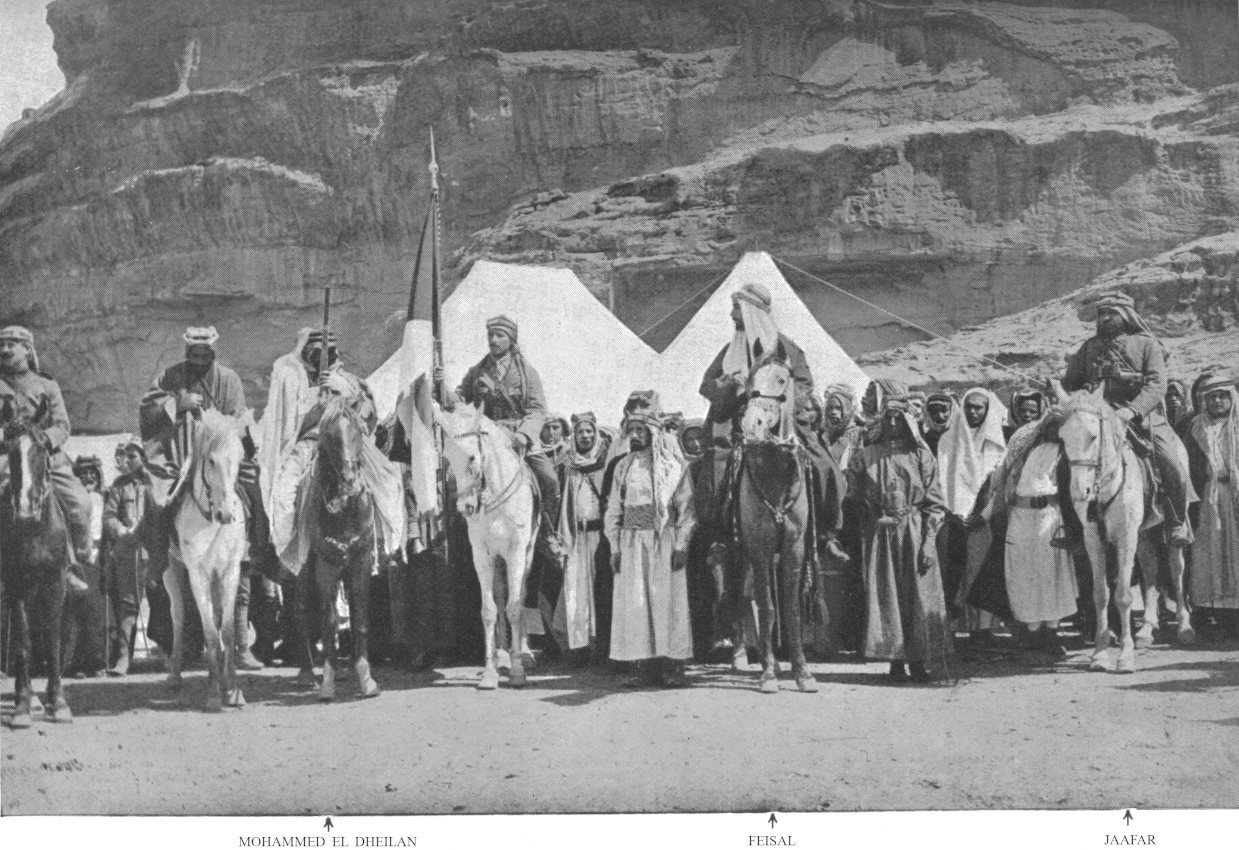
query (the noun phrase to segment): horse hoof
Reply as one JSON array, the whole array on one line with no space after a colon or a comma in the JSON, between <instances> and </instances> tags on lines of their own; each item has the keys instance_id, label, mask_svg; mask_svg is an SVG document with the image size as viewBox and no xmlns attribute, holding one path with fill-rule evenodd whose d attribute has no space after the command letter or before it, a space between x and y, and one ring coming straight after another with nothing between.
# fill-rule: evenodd
<instances>
[{"instance_id":1,"label":"horse hoof","mask_svg":"<svg viewBox=\"0 0 1239 850\"><path fill-rule=\"evenodd\" d=\"M1190 645L1196 643L1196 634L1194 629L1190 626L1186 626L1179 629L1177 635L1177 640L1179 644L1186 645Z\"/></svg>"},{"instance_id":2,"label":"horse hoof","mask_svg":"<svg viewBox=\"0 0 1239 850\"><path fill-rule=\"evenodd\" d=\"M49 721L57 723L71 723L73 719L72 712L66 700L62 697L57 697L46 711Z\"/></svg>"},{"instance_id":3,"label":"horse hoof","mask_svg":"<svg viewBox=\"0 0 1239 850\"><path fill-rule=\"evenodd\" d=\"M1118 661L1116 665L1115 672L1125 674L1135 673L1136 669L1135 657L1124 655Z\"/></svg>"},{"instance_id":4,"label":"horse hoof","mask_svg":"<svg viewBox=\"0 0 1239 850\"><path fill-rule=\"evenodd\" d=\"M183 680L179 674L170 674L165 681L166 686L173 691L179 691L183 686Z\"/></svg>"},{"instance_id":5,"label":"horse hoof","mask_svg":"<svg viewBox=\"0 0 1239 850\"><path fill-rule=\"evenodd\" d=\"M381 690L373 678L368 678L361 684L360 696L364 699L376 697L381 694Z\"/></svg>"},{"instance_id":6,"label":"horse hoof","mask_svg":"<svg viewBox=\"0 0 1239 850\"><path fill-rule=\"evenodd\" d=\"M218 695L211 695L206 701L204 707L204 711L211 713L217 713L222 711L223 705L223 699Z\"/></svg>"},{"instance_id":7,"label":"horse hoof","mask_svg":"<svg viewBox=\"0 0 1239 850\"><path fill-rule=\"evenodd\" d=\"M1136 649L1149 649L1154 645L1155 639L1154 630L1150 627L1146 627L1138 631L1134 639L1134 644Z\"/></svg>"},{"instance_id":8,"label":"horse hoof","mask_svg":"<svg viewBox=\"0 0 1239 850\"><path fill-rule=\"evenodd\" d=\"M30 712L27 708L26 710L16 711L9 721L9 725L11 729L26 729L31 727L32 720Z\"/></svg>"},{"instance_id":9,"label":"horse hoof","mask_svg":"<svg viewBox=\"0 0 1239 850\"><path fill-rule=\"evenodd\" d=\"M247 705L240 687L230 692L227 702L227 706L239 708L243 707Z\"/></svg>"},{"instance_id":10,"label":"horse hoof","mask_svg":"<svg viewBox=\"0 0 1239 850\"><path fill-rule=\"evenodd\" d=\"M759 689L762 694L773 694L779 692L779 687L777 679L773 677L765 677L761 680Z\"/></svg>"},{"instance_id":11,"label":"horse hoof","mask_svg":"<svg viewBox=\"0 0 1239 850\"><path fill-rule=\"evenodd\" d=\"M298 673L293 683L298 687L307 689L315 687L319 684L312 670L302 669Z\"/></svg>"},{"instance_id":12,"label":"horse hoof","mask_svg":"<svg viewBox=\"0 0 1239 850\"><path fill-rule=\"evenodd\" d=\"M499 675L498 670L487 669L483 672L480 680L477 686L478 690L492 690L497 688L499 684Z\"/></svg>"},{"instance_id":13,"label":"horse hoof","mask_svg":"<svg viewBox=\"0 0 1239 850\"><path fill-rule=\"evenodd\" d=\"M1095 672L1108 672L1109 668L1103 659L1095 658L1090 663L1089 670Z\"/></svg>"},{"instance_id":14,"label":"horse hoof","mask_svg":"<svg viewBox=\"0 0 1239 850\"><path fill-rule=\"evenodd\" d=\"M528 683L527 677L523 670L520 670L509 675L509 687L517 689L524 688Z\"/></svg>"},{"instance_id":15,"label":"horse hoof","mask_svg":"<svg viewBox=\"0 0 1239 850\"><path fill-rule=\"evenodd\" d=\"M797 678L797 686L800 691L806 693L814 693L818 692L819 688L818 684L812 675L807 675Z\"/></svg>"}]
</instances>

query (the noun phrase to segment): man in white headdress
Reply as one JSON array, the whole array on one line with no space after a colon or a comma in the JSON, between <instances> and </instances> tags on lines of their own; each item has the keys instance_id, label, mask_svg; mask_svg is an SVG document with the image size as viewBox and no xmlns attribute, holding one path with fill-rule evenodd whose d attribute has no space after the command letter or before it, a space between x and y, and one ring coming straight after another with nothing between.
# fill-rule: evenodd
<instances>
[{"instance_id":1,"label":"man in white headdress","mask_svg":"<svg viewBox=\"0 0 1239 850\"><path fill-rule=\"evenodd\" d=\"M1007 415L1006 408L991 391L976 386L964 395L962 404L955 409L938 443L937 455L947 512L943 530L939 537L939 551L946 600L952 601L968 589L960 587L967 569L968 519L977 507L977 498L993 470L1002 462L1006 449L1003 431ZM963 624L977 642L984 643L999 621L986 611L965 604L962 613Z\"/></svg>"},{"instance_id":2,"label":"man in white headdress","mask_svg":"<svg viewBox=\"0 0 1239 850\"><path fill-rule=\"evenodd\" d=\"M729 441L744 406L745 383L751 369L764 355L773 354L786 362L791 370L795 386L794 398L790 400L789 410L794 410L798 399L814 392L813 377L802 349L777 329L772 312L772 298L768 288L752 281L733 294L731 316L736 329L730 343L721 350L705 373L699 392L711 403L706 422L717 441Z\"/></svg>"}]
</instances>

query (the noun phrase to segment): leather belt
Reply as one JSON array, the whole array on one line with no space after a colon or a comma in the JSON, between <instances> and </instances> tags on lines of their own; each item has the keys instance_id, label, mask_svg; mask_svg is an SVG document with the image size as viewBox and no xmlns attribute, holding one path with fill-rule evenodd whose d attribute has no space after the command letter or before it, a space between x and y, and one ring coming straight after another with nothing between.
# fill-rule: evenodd
<instances>
[{"instance_id":1,"label":"leather belt","mask_svg":"<svg viewBox=\"0 0 1239 850\"><path fill-rule=\"evenodd\" d=\"M1032 509L1044 509L1044 508L1057 505L1059 501L1059 497L1055 494L1028 497L1024 496L1015 496L1011 502L1011 507L1016 507Z\"/></svg>"},{"instance_id":2,"label":"leather belt","mask_svg":"<svg viewBox=\"0 0 1239 850\"><path fill-rule=\"evenodd\" d=\"M578 532L601 531L603 526L602 520L600 519L593 520L577 521L576 526Z\"/></svg>"}]
</instances>

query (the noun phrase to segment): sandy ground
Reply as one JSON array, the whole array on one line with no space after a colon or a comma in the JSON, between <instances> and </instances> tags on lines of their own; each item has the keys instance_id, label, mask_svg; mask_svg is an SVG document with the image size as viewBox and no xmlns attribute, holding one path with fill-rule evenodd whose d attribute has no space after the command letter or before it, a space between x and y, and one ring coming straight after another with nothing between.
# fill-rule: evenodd
<instances>
[{"instance_id":1,"label":"sandy ground","mask_svg":"<svg viewBox=\"0 0 1239 850\"><path fill-rule=\"evenodd\" d=\"M180 701L152 668L123 680L73 681L68 692L77 717L70 726L38 721L31 730L1 732L3 814L226 814L687 811L817 811L906 809L1239 808L1239 640L1213 640L1188 648L1156 647L1141 653L1135 675L1089 673L1085 648L1077 641L1069 658L1055 667L1039 666L1008 652L951 662L953 679L928 686L888 685L882 663L825 663L812 665L823 687L816 695L801 694L786 680L779 695L759 695L755 675L734 674L722 666L691 667L692 688L631 692L611 673L547 665L536 671L526 690L476 691L477 666L414 674L378 667L382 697L358 702L347 679L336 704L320 704L283 669L243 675L248 707L208 716L199 710L206 673L192 673ZM13 707L6 692L5 719Z\"/></svg>"}]
</instances>

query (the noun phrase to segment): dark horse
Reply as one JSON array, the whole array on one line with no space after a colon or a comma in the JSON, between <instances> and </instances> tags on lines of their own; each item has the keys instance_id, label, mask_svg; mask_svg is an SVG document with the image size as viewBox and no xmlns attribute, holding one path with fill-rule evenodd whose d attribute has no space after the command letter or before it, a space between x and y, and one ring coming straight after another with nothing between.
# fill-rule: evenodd
<instances>
[{"instance_id":1,"label":"dark horse","mask_svg":"<svg viewBox=\"0 0 1239 850\"><path fill-rule=\"evenodd\" d=\"M762 656L761 693L778 693L778 667L774 653L774 628L777 620L789 650L793 676L801 692L816 692L818 687L804 657L801 624L801 586L805 576L805 542L810 510L800 446L793 437L775 438L774 431L787 436L793 432L787 402L792 390L792 371L779 359L764 359L753 368L748 381L748 399L743 416L744 441L736 485L739 552L743 571L744 597L750 589L758 608L760 651Z\"/></svg>"},{"instance_id":2,"label":"dark horse","mask_svg":"<svg viewBox=\"0 0 1239 850\"><path fill-rule=\"evenodd\" d=\"M31 726L31 707L34 696L31 677L33 634L47 665L46 713L51 721L70 722L73 715L63 693L61 678L61 632L70 550L69 533L65 515L51 487L50 458L36 429L31 427L16 439L17 445L4 459L8 464L0 507L0 578L3 582L10 623L16 624L15 707L10 726L16 729Z\"/></svg>"},{"instance_id":3,"label":"dark horse","mask_svg":"<svg viewBox=\"0 0 1239 850\"><path fill-rule=\"evenodd\" d=\"M336 608L337 586L344 579L349 601L353 659L362 698L379 696L380 690L371 675L368 658L369 583L376 560L375 502L363 479L363 454L366 435L358 414L345 402L337 398L328 404L319 422L318 447L314 471L315 485L310 488L308 497L315 501L308 509L313 512L311 535L314 556L307 564L313 575L306 578L314 582L319 608L319 626L325 654L319 698L327 702L335 698ZM302 611L298 619L303 631L308 632L309 611ZM301 640L306 648L312 645L308 633Z\"/></svg>"}]
</instances>

